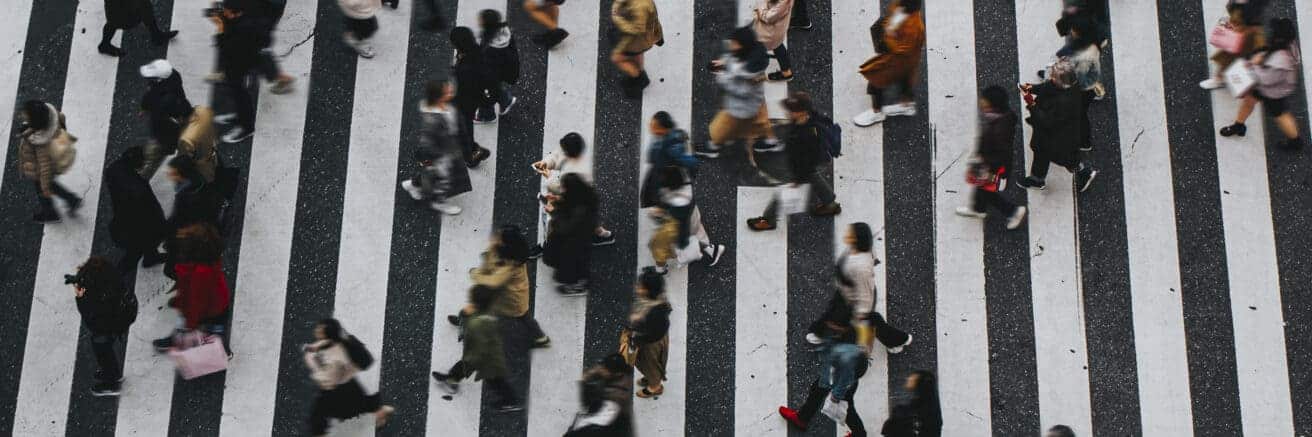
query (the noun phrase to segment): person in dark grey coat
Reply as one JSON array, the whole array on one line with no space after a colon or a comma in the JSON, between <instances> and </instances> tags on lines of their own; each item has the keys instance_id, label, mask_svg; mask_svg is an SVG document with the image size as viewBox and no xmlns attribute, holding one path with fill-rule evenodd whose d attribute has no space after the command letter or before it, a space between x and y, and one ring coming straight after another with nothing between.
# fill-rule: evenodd
<instances>
[{"instance_id":1,"label":"person in dark grey coat","mask_svg":"<svg viewBox=\"0 0 1312 437\"><path fill-rule=\"evenodd\" d=\"M117 266L122 274L135 270L137 262L144 259L143 267L151 267L164 262L164 255L157 250L168 231L163 210L149 184L137 171L144 159L141 147L133 147L128 149L107 168L104 182L110 195L112 210L112 217L109 227L111 239L124 253Z\"/></svg>"},{"instance_id":2,"label":"person in dark grey coat","mask_svg":"<svg viewBox=\"0 0 1312 437\"><path fill-rule=\"evenodd\" d=\"M76 298L76 305L83 325L90 334L91 344L98 368L94 376L96 382L90 392L95 396L117 396L123 379L121 362L116 352L116 345L125 340L129 326L136 320L138 303L135 295L124 284L119 274L105 257L92 256L84 263L71 278Z\"/></svg>"},{"instance_id":3,"label":"person in dark grey coat","mask_svg":"<svg viewBox=\"0 0 1312 437\"><path fill-rule=\"evenodd\" d=\"M98 47L98 51L103 54L116 57L126 54L121 48L112 45L111 41L118 30L128 30L143 22L152 34L150 41L156 45L164 45L179 33L175 30L165 31L157 24L151 0L105 0L105 7L106 23L102 29L102 39Z\"/></svg>"},{"instance_id":4,"label":"person in dark grey coat","mask_svg":"<svg viewBox=\"0 0 1312 437\"><path fill-rule=\"evenodd\" d=\"M448 82L439 80L430 82L426 88L426 96L420 107L422 122L418 149L414 157L421 167L420 173L411 179L402 182L401 186L413 199L429 203L430 208L448 215L460 214L462 208L446 201L452 197L473 190L466 164L462 164L464 149L460 143L461 118L463 117L452 102L455 96L455 87Z\"/></svg>"},{"instance_id":5,"label":"person in dark grey coat","mask_svg":"<svg viewBox=\"0 0 1312 437\"><path fill-rule=\"evenodd\" d=\"M1030 115L1026 120L1033 128L1030 147L1034 154L1029 176L1018 182L1023 187L1042 190L1046 187L1045 181L1050 163L1060 165L1075 174L1075 186L1081 191L1086 190L1099 172L1081 159L1080 153L1089 139L1084 133L1088 122L1084 92L1075 86L1074 72L1070 70L1054 70L1049 80L1039 85L1022 85Z\"/></svg>"}]
</instances>

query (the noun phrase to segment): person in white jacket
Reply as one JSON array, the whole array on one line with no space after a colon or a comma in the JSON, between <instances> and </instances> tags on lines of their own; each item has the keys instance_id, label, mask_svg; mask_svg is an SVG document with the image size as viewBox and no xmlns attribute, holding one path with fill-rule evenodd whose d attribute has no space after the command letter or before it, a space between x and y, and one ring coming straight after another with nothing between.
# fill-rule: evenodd
<instances>
[{"instance_id":1,"label":"person in white jacket","mask_svg":"<svg viewBox=\"0 0 1312 437\"><path fill-rule=\"evenodd\" d=\"M338 3L344 14L344 32L343 36L344 42L358 53L362 58L372 58L375 54L373 46L368 40L377 32L379 26L375 15L382 5L381 0L338 0Z\"/></svg>"}]
</instances>

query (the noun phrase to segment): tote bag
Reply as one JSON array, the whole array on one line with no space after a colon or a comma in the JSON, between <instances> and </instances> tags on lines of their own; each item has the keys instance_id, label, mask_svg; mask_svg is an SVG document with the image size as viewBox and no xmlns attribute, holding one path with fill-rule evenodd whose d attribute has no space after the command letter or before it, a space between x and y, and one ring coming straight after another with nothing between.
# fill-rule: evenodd
<instances>
[{"instance_id":1,"label":"tote bag","mask_svg":"<svg viewBox=\"0 0 1312 437\"><path fill-rule=\"evenodd\" d=\"M175 346L168 351L168 355L175 363L179 373L184 380L188 380L226 370L227 362L227 355L219 336L190 331L179 335L175 339Z\"/></svg>"},{"instance_id":2,"label":"tote bag","mask_svg":"<svg viewBox=\"0 0 1312 437\"><path fill-rule=\"evenodd\" d=\"M784 215L790 215L805 212L810 190L810 184L789 184L781 187L779 197L779 214Z\"/></svg>"},{"instance_id":3,"label":"tote bag","mask_svg":"<svg viewBox=\"0 0 1312 437\"><path fill-rule=\"evenodd\" d=\"M1243 34L1235 30L1226 20L1223 19L1209 32L1208 43L1228 53L1234 54L1238 54L1242 51L1243 41Z\"/></svg>"},{"instance_id":4,"label":"tote bag","mask_svg":"<svg viewBox=\"0 0 1312 437\"><path fill-rule=\"evenodd\" d=\"M1224 77L1227 88L1234 96L1239 97L1249 92L1257 83L1257 78L1246 61L1238 60L1231 64L1224 72Z\"/></svg>"}]
</instances>

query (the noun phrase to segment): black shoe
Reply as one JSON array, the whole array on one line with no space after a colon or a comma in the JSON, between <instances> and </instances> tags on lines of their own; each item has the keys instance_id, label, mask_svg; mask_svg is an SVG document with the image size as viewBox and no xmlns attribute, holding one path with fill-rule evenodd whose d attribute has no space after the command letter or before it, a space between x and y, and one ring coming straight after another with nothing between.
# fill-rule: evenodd
<instances>
[{"instance_id":1,"label":"black shoe","mask_svg":"<svg viewBox=\"0 0 1312 437\"><path fill-rule=\"evenodd\" d=\"M708 261L708 266L713 266L717 265L726 249L726 246L717 244L703 249L704 259Z\"/></svg>"},{"instance_id":2,"label":"black shoe","mask_svg":"<svg viewBox=\"0 0 1312 437\"><path fill-rule=\"evenodd\" d=\"M562 296L571 297L579 297L586 296L588 291L585 283L581 282L576 284L561 284L557 290Z\"/></svg>"},{"instance_id":3,"label":"black shoe","mask_svg":"<svg viewBox=\"0 0 1312 437\"><path fill-rule=\"evenodd\" d=\"M459 384L449 381L448 375L439 372L433 371L431 375L443 391L451 395L456 395L459 391Z\"/></svg>"},{"instance_id":4,"label":"black shoe","mask_svg":"<svg viewBox=\"0 0 1312 437\"><path fill-rule=\"evenodd\" d=\"M1225 137L1228 137L1236 135L1242 137L1246 135L1246 125L1241 123L1236 123L1224 127L1220 129L1220 134Z\"/></svg>"},{"instance_id":5,"label":"black shoe","mask_svg":"<svg viewBox=\"0 0 1312 437\"><path fill-rule=\"evenodd\" d=\"M1096 178L1098 171L1090 167L1080 171L1077 175L1078 192L1085 192L1091 185L1092 181Z\"/></svg>"},{"instance_id":6,"label":"black shoe","mask_svg":"<svg viewBox=\"0 0 1312 437\"><path fill-rule=\"evenodd\" d=\"M112 379L107 377L106 376L103 370L97 369L93 376L94 381L103 382L119 383L123 381L125 377L121 374L117 377Z\"/></svg>"},{"instance_id":7,"label":"black shoe","mask_svg":"<svg viewBox=\"0 0 1312 437\"><path fill-rule=\"evenodd\" d=\"M651 81L646 71L644 69L637 78L636 85L640 88L644 89L650 85Z\"/></svg>"},{"instance_id":8,"label":"black shoe","mask_svg":"<svg viewBox=\"0 0 1312 437\"><path fill-rule=\"evenodd\" d=\"M452 325L457 327L461 326L461 320L459 316L455 315L448 315L447 317L447 321Z\"/></svg>"},{"instance_id":9,"label":"black shoe","mask_svg":"<svg viewBox=\"0 0 1312 437\"><path fill-rule=\"evenodd\" d=\"M1039 190L1042 190L1046 188L1045 180L1041 180L1031 177L1026 177L1016 182L1018 185L1024 188Z\"/></svg>"},{"instance_id":10,"label":"black shoe","mask_svg":"<svg viewBox=\"0 0 1312 437\"><path fill-rule=\"evenodd\" d=\"M712 159L719 157L720 153L720 147L708 143L706 144L699 144L694 146L694 153L699 156Z\"/></svg>"},{"instance_id":11,"label":"black shoe","mask_svg":"<svg viewBox=\"0 0 1312 437\"><path fill-rule=\"evenodd\" d=\"M643 92L643 88L640 84L641 82L639 78L624 76L620 81L620 87L625 98L632 99L637 99L642 97Z\"/></svg>"},{"instance_id":12,"label":"black shoe","mask_svg":"<svg viewBox=\"0 0 1312 437\"><path fill-rule=\"evenodd\" d=\"M156 352L161 353L167 352L171 348L173 344L173 337L171 336L162 338L151 341Z\"/></svg>"},{"instance_id":13,"label":"black shoe","mask_svg":"<svg viewBox=\"0 0 1312 437\"><path fill-rule=\"evenodd\" d=\"M1046 70L1038 70L1036 74L1041 79L1045 79L1046 77Z\"/></svg>"},{"instance_id":14,"label":"black shoe","mask_svg":"<svg viewBox=\"0 0 1312 437\"><path fill-rule=\"evenodd\" d=\"M1288 139L1281 144L1281 148L1282 147L1288 150L1298 150L1302 148L1304 144L1301 138L1295 138L1293 139Z\"/></svg>"},{"instance_id":15,"label":"black shoe","mask_svg":"<svg viewBox=\"0 0 1312 437\"><path fill-rule=\"evenodd\" d=\"M163 45L167 43L178 35L180 31L174 30L163 32L158 34L152 35L151 42L155 45Z\"/></svg>"},{"instance_id":16,"label":"black shoe","mask_svg":"<svg viewBox=\"0 0 1312 437\"><path fill-rule=\"evenodd\" d=\"M791 74L786 76L784 75L782 71L777 72L772 72L767 75L767 79L770 81L783 81L785 82L793 80L795 76Z\"/></svg>"},{"instance_id":17,"label":"black shoe","mask_svg":"<svg viewBox=\"0 0 1312 437\"><path fill-rule=\"evenodd\" d=\"M114 57L121 57L127 53L123 50L106 42L107 43L101 43L98 47L98 51L102 54Z\"/></svg>"},{"instance_id":18,"label":"black shoe","mask_svg":"<svg viewBox=\"0 0 1312 437\"><path fill-rule=\"evenodd\" d=\"M531 260L535 260L540 258L543 256L544 250L541 245L535 244L530 249L527 259Z\"/></svg>"},{"instance_id":19,"label":"black shoe","mask_svg":"<svg viewBox=\"0 0 1312 437\"><path fill-rule=\"evenodd\" d=\"M534 340L530 347L535 349L540 348L546 348L550 346L551 342L550 338L546 336L541 337Z\"/></svg>"},{"instance_id":20,"label":"black shoe","mask_svg":"<svg viewBox=\"0 0 1312 437\"><path fill-rule=\"evenodd\" d=\"M600 236L594 235L592 242L592 246L602 246L614 244L616 240L614 233L613 232L606 236Z\"/></svg>"},{"instance_id":21,"label":"black shoe","mask_svg":"<svg viewBox=\"0 0 1312 437\"><path fill-rule=\"evenodd\" d=\"M33 220L38 223L46 224L50 224L57 223L61 221L61 217L57 213L53 211L47 211L43 212L39 212L33 216Z\"/></svg>"},{"instance_id":22,"label":"black shoe","mask_svg":"<svg viewBox=\"0 0 1312 437\"><path fill-rule=\"evenodd\" d=\"M91 394L96 397L119 396L120 392L121 384L117 382L96 382L90 390Z\"/></svg>"},{"instance_id":23,"label":"black shoe","mask_svg":"<svg viewBox=\"0 0 1312 437\"><path fill-rule=\"evenodd\" d=\"M813 23L809 20L804 22L796 21L790 23L790 29L801 30L809 30L813 28Z\"/></svg>"},{"instance_id":24,"label":"black shoe","mask_svg":"<svg viewBox=\"0 0 1312 437\"><path fill-rule=\"evenodd\" d=\"M501 413L509 413L520 412L524 410L523 405L517 404L508 404L495 407L495 411Z\"/></svg>"},{"instance_id":25,"label":"black shoe","mask_svg":"<svg viewBox=\"0 0 1312 437\"><path fill-rule=\"evenodd\" d=\"M543 46L548 50L551 50L569 36L569 32L560 28L559 28L545 32L534 38L535 42Z\"/></svg>"},{"instance_id":26,"label":"black shoe","mask_svg":"<svg viewBox=\"0 0 1312 437\"><path fill-rule=\"evenodd\" d=\"M78 211L81 207L84 201L80 198L73 198L75 199L65 202L68 210L67 212L69 216L76 216Z\"/></svg>"},{"instance_id":27,"label":"black shoe","mask_svg":"<svg viewBox=\"0 0 1312 437\"><path fill-rule=\"evenodd\" d=\"M466 162L468 168L475 168L479 165L490 156L490 151L481 147L482 146L475 145L475 151L471 159Z\"/></svg>"}]
</instances>

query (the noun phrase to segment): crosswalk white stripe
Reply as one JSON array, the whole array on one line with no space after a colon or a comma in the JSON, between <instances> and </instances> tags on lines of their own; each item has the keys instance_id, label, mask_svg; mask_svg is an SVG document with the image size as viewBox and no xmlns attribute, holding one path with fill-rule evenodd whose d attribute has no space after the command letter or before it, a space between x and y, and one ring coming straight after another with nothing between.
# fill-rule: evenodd
<instances>
[{"instance_id":1,"label":"crosswalk white stripe","mask_svg":"<svg viewBox=\"0 0 1312 437\"><path fill-rule=\"evenodd\" d=\"M1124 196L1133 316L1143 435L1192 435L1192 415L1181 297L1171 166L1161 71L1162 66L1156 3L1123 1L1111 8L1112 35L1116 35L1117 49L1113 52L1116 70L1118 124L1124 179Z\"/></svg>"},{"instance_id":2,"label":"crosswalk white stripe","mask_svg":"<svg viewBox=\"0 0 1312 437\"><path fill-rule=\"evenodd\" d=\"M1030 267L1040 418L1040 424L1066 424L1077 430L1090 430L1092 426L1088 366L1075 220L1075 206L1070 173L1058 168L1047 176L1048 190L1028 194L1028 218ZM1065 43L1052 29L1050 22L1060 15L1059 5L1042 0L1020 0L1016 6L1018 64L1022 82L1036 82L1035 72L1052 59L1053 53ZM1027 168L1009 169L1013 183L1026 175ZM1028 123L1022 123L1026 145L1033 131ZM1015 98L1011 84L999 84ZM1026 153L1027 163L1032 161L1032 153Z\"/></svg>"},{"instance_id":3,"label":"crosswalk white stripe","mask_svg":"<svg viewBox=\"0 0 1312 437\"><path fill-rule=\"evenodd\" d=\"M462 348L457 339L460 330L447 323L446 314L456 314L468 300L468 291L471 284L467 271L479 265L480 259L477 255L485 251L493 218L493 198L496 169L497 124L475 125L475 140L494 153L479 168L469 170L473 191L453 198L450 202L463 208L463 213L454 216L442 215L436 287L433 342L431 365L434 371L446 373L451 364L460 359ZM481 384L468 379L461 387L461 392L450 401L442 399L445 394L434 384L429 384L427 435L450 433L454 435L478 435L480 423ZM470 2L459 2L455 25L468 27L478 34L478 14L486 6ZM504 11L505 2L497 2L498 9Z\"/></svg>"},{"instance_id":4,"label":"crosswalk white stripe","mask_svg":"<svg viewBox=\"0 0 1312 437\"><path fill-rule=\"evenodd\" d=\"M10 53L0 64L0 83L11 84L0 87L0 114L6 115L14 114L17 95L17 90L20 79L25 47L33 2L28 0L2 0L0 4L0 8L11 13L14 18L8 26L0 27L0 53ZM0 122L0 138L4 139L7 147L0 147L0 168L4 168L3 166L6 161L8 149L7 145L10 138L11 121Z\"/></svg>"},{"instance_id":5,"label":"crosswalk white stripe","mask_svg":"<svg viewBox=\"0 0 1312 437\"><path fill-rule=\"evenodd\" d=\"M70 190L84 199L79 217L66 217L62 223L44 226L23 358L22 374L19 383L14 424L14 435L63 435L67 419L74 362L79 341L80 317L75 305L72 287L63 284L62 275L73 272L89 256L93 238L114 93L118 59L95 53L100 37L99 32L77 32L73 31L62 109L70 132L79 138L77 158L69 171L57 179ZM100 2L81 2L73 29L85 28L98 29L104 24L104 4Z\"/></svg>"},{"instance_id":6,"label":"crosswalk white stripe","mask_svg":"<svg viewBox=\"0 0 1312 437\"><path fill-rule=\"evenodd\" d=\"M669 112L681 129L688 129L691 123L693 38L694 34L694 0L656 0L666 41L665 45L648 53L646 67L654 83L643 96L640 127L643 147L639 148L641 176L650 171L646 146L652 139L647 127L652 115L663 110ZM666 295L674 310L670 317L668 360L664 393L656 400L635 399L634 410L635 429L642 436L667 436L683 435L685 426L687 333L688 305L688 269L672 269L666 278ZM638 211L638 266L647 266L653 263L647 243L656 227L645 211ZM698 208L703 215L707 212L705 208ZM705 197L697 197L694 191L695 200L700 201ZM639 185L645 177L639 177Z\"/></svg>"},{"instance_id":7,"label":"crosswalk white stripe","mask_svg":"<svg viewBox=\"0 0 1312 437\"><path fill-rule=\"evenodd\" d=\"M1244 435L1294 435L1291 395L1286 357L1283 310L1275 247L1270 194L1268 186L1265 138L1261 111L1248 121L1249 130L1246 137L1224 138L1214 129L1230 294L1240 410ZM1213 118L1218 127L1231 123L1238 109L1238 101L1225 90L1212 91ZM1204 32L1209 31L1225 12L1226 1L1208 0L1204 4ZM1301 3L1299 24L1305 29L1312 29L1312 7Z\"/></svg>"},{"instance_id":8,"label":"crosswalk white stripe","mask_svg":"<svg viewBox=\"0 0 1312 437\"><path fill-rule=\"evenodd\" d=\"M567 428L577 410L578 400L577 382L581 377L586 318L586 300L578 297L565 297L557 293L552 269L540 262L537 267L534 312L542 328L552 339L552 347L534 351L528 397L527 429L530 436L551 435ZM548 54L544 119L544 156L558 151L557 140L567 133L578 132L588 143L583 159L591 167L594 147L596 95L597 86L609 86L598 82L597 68L600 8L597 1L570 2L562 8L560 27L571 32L570 36ZM546 229L539 223L539 237L544 239Z\"/></svg>"},{"instance_id":9,"label":"crosswalk white stripe","mask_svg":"<svg viewBox=\"0 0 1312 437\"><path fill-rule=\"evenodd\" d=\"M275 55L286 55L280 59L282 69L303 84L290 94L274 95L263 88L258 99L258 113L250 163L238 272L234 287L235 298L231 331L231 347L236 355L227 369L220 435L235 437L268 434L272 428L282 337L292 235L294 222L313 47L317 5L313 2L289 2L275 33ZM323 35L334 39L338 35Z\"/></svg>"},{"instance_id":10,"label":"crosswalk white stripe","mask_svg":"<svg viewBox=\"0 0 1312 437\"><path fill-rule=\"evenodd\" d=\"M395 206L396 179L379 176L392 174L397 167L401 129L396 121L402 119L405 81L389 79L405 77L410 33L411 2L400 2L398 9L384 8L378 12L379 30L370 40L375 49L376 57L357 61L350 135L350 145L343 199L343 212L334 308L333 313L346 330L375 353L375 363L356 377L369 393L375 392L379 384L387 297L388 275L390 267L393 213ZM337 433L352 435L374 435L374 416L367 414L334 427Z\"/></svg>"},{"instance_id":11,"label":"crosswalk white stripe","mask_svg":"<svg viewBox=\"0 0 1312 437\"><path fill-rule=\"evenodd\" d=\"M934 171L937 178L935 197L935 274L938 368L945 434L959 436L990 435L989 351L983 256L983 232L979 221L956 216L954 211L957 206L970 204L972 189L960 179L974 150L977 113L974 103L977 94L975 81L960 79L975 77L974 24L972 14L959 12L973 10L972 0L960 0L951 2L930 2L924 5L925 20L933 25L927 33L929 123L934 146Z\"/></svg>"},{"instance_id":12,"label":"crosswalk white stripe","mask_svg":"<svg viewBox=\"0 0 1312 437\"><path fill-rule=\"evenodd\" d=\"M780 215L776 230L760 232L748 229L744 224L747 217L756 217L763 211L778 189L774 188L738 187L736 227L738 252L747 255L738 258L736 279L735 354L735 436L750 437L787 435L786 423L776 415L776 408L788 402L787 330L788 310L788 292L787 215Z\"/></svg>"},{"instance_id":13,"label":"crosswalk white stripe","mask_svg":"<svg viewBox=\"0 0 1312 437\"><path fill-rule=\"evenodd\" d=\"M125 349L124 372L126 379L121 390L115 432L119 436L141 436L154 435L169 427L175 368L167 355L154 353L151 341L168 333L179 324L178 312L164 304L171 295L166 294L172 282L162 274L162 266L138 268L135 290L139 300L139 315L130 332ZM182 77L187 97L196 105L207 105L211 86L202 79L211 70L214 60L211 25L197 7L184 7L181 3L173 9L171 28L184 29L170 44L168 60ZM165 176L166 170L160 169L151 179L151 185L166 214L171 213L174 197L172 185Z\"/></svg>"},{"instance_id":14,"label":"crosswalk white stripe","mask_svg":"<svg viewBox=\"0 0 1312 437\"><path fill-rule=\"evenodd\" d=\"M787 97L788 91L787 82L779 81L766 81L764 85L767 110L769 118L775 120L785 119L787 115L781 105L776 104ZM754 10L760 0L737 0L738 10L738 26L752 26L754 22ZM780 70L778 61L772 57L766 73ZM662 20L662 24L667 24L666 20ZM786 38L783 44L787 44Z\"/></svg>"},{"instance_id":15,"label":"crosswalk white stripe","mask_svg":"<svg viewBox=\"0 0 1312 437\"><path fill-rule=\"evenodd\" d=\"M879 259L884 260L885 243L883 125L879 124L868 128L857 128L848 121L851 117L869 108L870 100L866 92L866 81L855 69L875 52L869 40L851 35L862 35L880 15L877 3L833 2L832 9L833 120L843 126L843 156L834 160L834 190L844 209L840 220L835 221L834 247L837 253L845 251L847 246L842 243L850 223L866 222L875 233L874 255ZM868 424L888 416L888 356L885 349L876 347L872 352L870 365L853 399L859 414ZM887 305L886 275L885 268L876 268L876 284L878 295L875 310L884 314Z\"/></svg>"}]
</instances>

